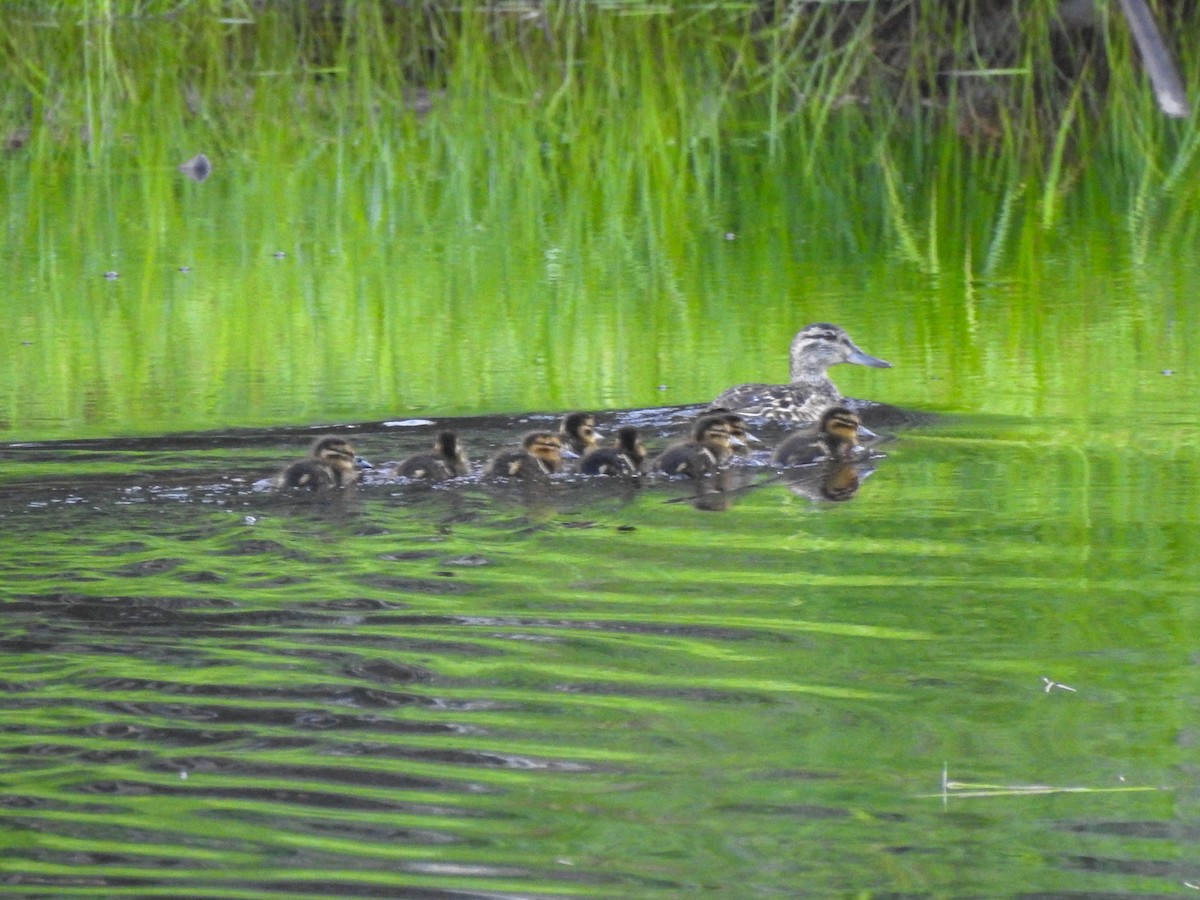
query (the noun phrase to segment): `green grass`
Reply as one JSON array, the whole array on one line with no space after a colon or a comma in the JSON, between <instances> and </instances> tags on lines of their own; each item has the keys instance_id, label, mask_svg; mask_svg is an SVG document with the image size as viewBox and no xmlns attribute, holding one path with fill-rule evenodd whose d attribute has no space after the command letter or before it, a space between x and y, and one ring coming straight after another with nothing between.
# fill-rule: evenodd
<instances>
[{"instance_id":1,"label":"green grass","mask_svg":"<svg viewBox=\"0 0 1200 900\"><path fill-rule=\"evenodd\" d=\"M115 2L8 4L0 72L9 88L0 99L6 278L0 431L16 434L136 431L385 416L411 409L464 412L701 401L735 378L781 377L787 336L807 318L837 318L877 354L909 345L923 358L942 355L981 324L974 284L1020 281L1032 287L1013 316L1036 315L1040 266L1102 246L1088 278L1105 280L1133 266L1168 277L1196 244L1198 190L1195 125L1160 117L1118 16L1089 38L1055 32L1049 1L1022 4L1023 39L1007 46L987 17L1008 6L995 2L958 21L934 3L513 4ZM192 184L175 167L201 149L215 162L211 180ZM904 400L920 396L924 370L891 379ZM1176 47L1189 84L1198 83L1196 46ZM972 402L963 393L941 398L952 407ZM1169 35L1197 33L1179 20ZM760 355L778 345L778 366Z\"/></svg>"}]
</instances>

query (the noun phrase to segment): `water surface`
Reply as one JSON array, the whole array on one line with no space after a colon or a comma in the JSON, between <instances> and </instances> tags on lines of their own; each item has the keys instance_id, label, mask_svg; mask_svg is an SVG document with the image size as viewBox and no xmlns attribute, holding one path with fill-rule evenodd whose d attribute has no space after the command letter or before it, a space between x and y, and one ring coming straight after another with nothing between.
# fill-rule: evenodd
<instances>
[{"instance_id":1,"label":"water surface","mask_svg":"<svg viewBox=\"0 0 1200 900\"><path fill-rule=\"evenodd\" d=\"M0 508L5 521L2 761L6 883L21 895L416 896L678 896L686 893L1133 896L1174 891L1194 876L1189 758L1194 666L1184 639L1194 626L1195 511L1173 498L1197 476L1195 445L1086 447L1056 439L1053 420L944 419L898 433L849 502L812 501L758 467L741 470L761 486L736 492L721 511L674 502L684 488L565 479L538 493L470 480L438 488L382 483L328 496L284 496L251 488L307 442L302 432L221 433L146 441L8 446ZM435 426L346 428L365 453L382 461L425 446ZM478 452L550 417L454 421ZM637 420L660 444L688 411L602 414L603 428ZM1027 794L1034 785L1076 792Z\"/></svg>"}]
</instances>

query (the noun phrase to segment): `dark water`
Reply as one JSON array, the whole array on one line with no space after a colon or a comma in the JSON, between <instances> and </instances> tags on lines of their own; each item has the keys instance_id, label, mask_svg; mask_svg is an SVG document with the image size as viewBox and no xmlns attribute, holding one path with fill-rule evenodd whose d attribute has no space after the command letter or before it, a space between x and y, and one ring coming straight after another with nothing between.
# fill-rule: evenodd
<instances>
[{"instance_id":1,"label":"dark water","mask_svg":"<svg viewBox=\"0 0 1200 900\"><path fill-rule=\"evenodd\" d=\"M832 503L753 464L697 508L680 485L563 479L537 492L470 479L441 487L377 483L325 496L285 496L252 486L303 450L315 431L231 432L117 441L9 445L3 448L0 779L0 891L17 896L378 897L684 896L1185 896L1199 880L1195 778L1197 515L1197 453L1185 443L1149 453L1102 430L1093 445L1063 440L1053 421L944 418L893 431L848 501ZM426 447L435 425L344 427L376 463ZM455 421L476 458L549 416ZM685 422L687 410L602 413L601 428L637 421L659 446Z\"/></svg>"}]
</instances>

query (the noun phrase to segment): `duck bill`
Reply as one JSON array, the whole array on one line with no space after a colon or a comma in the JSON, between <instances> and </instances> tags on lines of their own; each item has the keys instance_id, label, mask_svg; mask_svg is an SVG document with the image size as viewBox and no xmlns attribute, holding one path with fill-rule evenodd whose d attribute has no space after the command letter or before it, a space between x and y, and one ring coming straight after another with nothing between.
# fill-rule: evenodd
<instances>
[{"instance_id":1,"label":"duck bill","mask_svg":"<svg viewBox=\"0 0 1200 900\"><path fill-rule=\"evenodd\" d=\"M561 450L561 457L568 459L579 459L579 454L567 447L563 447Z\"/></svg>"},{"instance_id":2,"label":"duck bill","mask_svg":"<svg viewBox=\"0 0 1200 900\"><path fill-rule=\"evenodd\" d=\"M852 345L852 351L846 360L847 363L855 364L878 368L887 368L891 367L891 363L876 357L869 355L857 347Z\"/></svg>"},{"instance_id":3,"label":"duck bill","mask_svg":"<svg viewBox=\"0 0 1200 900\"><path fill-rule=\"evenodd\" d=\"M864 426L860 424L857 429L857 440L871 440L879 438L877 434Z\"/></svg>"},{"instance_id":4,"label":"duck bill","mask_svg":"<svg viewBox=\"0 0 1200 900\"><path fill-rule=\"evenodd\" d=\"M375 468L372 464L364 458L360 456L356 456L354 461L357 468L364 470L369 470Z\"/></svg>"}]
</instances>

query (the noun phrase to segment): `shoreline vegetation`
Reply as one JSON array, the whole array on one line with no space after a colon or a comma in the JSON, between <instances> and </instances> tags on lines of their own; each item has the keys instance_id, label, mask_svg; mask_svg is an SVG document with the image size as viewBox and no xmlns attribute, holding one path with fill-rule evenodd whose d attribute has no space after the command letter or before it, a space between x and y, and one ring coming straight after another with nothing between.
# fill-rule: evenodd
<instances>
[{"instance_id":1,"label":"shoreline vegetation","mask_svg":"<svg viewBox=\"0 0 1200 900\"><path fill-rule=\"evenodd\" d=\"M386 154L414 193L430 182L538 179L565 199L574 199L580 176L622 186L622 206L684 191L703 208L748 169L818 185L824 221L855 214L889 236L895 253L928 274L943 268L928 229L951 223L972 232L985 261L1023 218L1047 231L1068 211L1067 200L1096 188L1115 193L1110 205L1136 229L1154 220L1186 241L1194 237L1193 218L1165 210L1197 207L1197 135L1193 121L1163 121L1117 5L1078 0L988 0L964 5L925 0L782 2L408 3L90 0L84 3L9 3L0 69L8 89L0 111L0 140L10 164L135 165L170 143L180 162L201 148L215 159L266 157L288 166L328 152L363 159ZM1186 83L1200 84L1200 3L1158 4L1157 15Z\"/></svg>"},{"instance_id":2,"label":"shoreline vegetation","mask_svg":"<svg viewBox=\"0 0 1200 900\"><path fill-rule=\"evenodd\" d=\"M0 176L6 184L5 250L12 301L0 323L21 345L0 346L0 370L12 387L0 413L0 432L24 435L380 419L419 404L454 414L705 402L729 384L774 377L770 362L706 338L714 328L736 349L783 347L802 323L836 317L877 347L911 346L914 359L955 359L937 397L920 370L897 371L890 389L949 407L981 408L980 398L950 393L971 383L991 403L1004 383L1024 409L1049 379L1010 360L1004 336L1043 323L1046 264L1078 274L1063 292L1078 308L1046 329L1074 335L1102 318L1097 284L1133 284L1126 294L1163 295L1200 238L1197 119L1162 116L1118 5L1067 0L827 0L823 2L403 2L200 0L13 1L0 36ZM1200 77L1200 2L1151 4L1194 101ZM201 152L212 166L203 184L179 170ZM1066 359L1049 364L1064 380L1084 366ZM1142 301L1153 323L1172 315ZM978 370L987 358L1005 361L994 373ZM981 305L976 290L1000 290Z\"/></svg>"}]
</instances>

